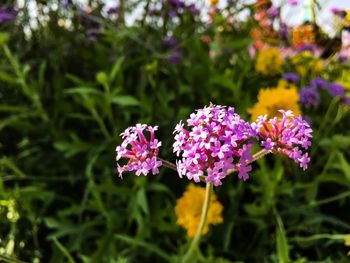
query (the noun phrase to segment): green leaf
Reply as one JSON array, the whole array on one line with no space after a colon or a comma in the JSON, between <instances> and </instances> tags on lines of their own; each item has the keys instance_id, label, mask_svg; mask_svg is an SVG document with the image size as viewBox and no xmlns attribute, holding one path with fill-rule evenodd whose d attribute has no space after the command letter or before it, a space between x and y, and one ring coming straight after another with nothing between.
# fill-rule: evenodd
<instances>
[{"instance_id":1,"label":"green leaf","mask_svg":"<svg viewBox=\"0 0 350 263\"><path fill-rule=\"evenodd\" d=\"M116 233L115 238L130 244L130 245L134 245L139 246L155 254L156 254L168 262L171 262L171 260L169 256L163 251L156 246L154 244L153 246L151 242L146 242L138 240L134 238L130 237L126 235L117 234Z\"/></svg>"},{"instance_id":2,"label":"green leaf","mask_svg":"<svg viewBox=\"0 0 350 263\"><path fill-rule=\"evenodd\" d=\"M126 95L124 96L116 96L111 99L111 102L117 104L121 106L137 106L141 103L138 100L131 96Z\"/></svg>"},{"instance_id":3,"label":"green leaf","mask_svg":"<svg viewBox=\"0 0 350 263\"><path fill-rule=\"evenodd\" d=\"M67 257L68 261L68 263L75 263L75 261L67 249L67 248L64 247L56 238L52 238L53 241L57 248Z\"/></svg>"},{"instance_id":4,"label":"green leaf","mask_svg":"<svg viewBox=\"0 0 350 263\"><path fill-rule=\"evenodd\" d=\"M10 35L9 34L8 32L0 32L0 45L3 45L7 43Z\"/></svg>"},{"instance_id":5,"label":"green leaf","mask_svg":"<svg viewBox=\"0 0 350 263\"><path fill-rule=\"evenodd\" d=\"M289 248L287 239L283 223L279 215L276 216L277 221L276 234L276 245L278 260L279 263L286 263L290 262L289 255Z\"/></svg>"},{"instance_id":6,"label":"green leaf","mask_svg":"<svg viewBox=\"0 0 350 263\"><path fill-rule=\"evenodd\" d=\"M137 193L137 202L138 204L141 208L143 212L147 215L149 215L149 211L147 199L146 193L144 188L141 188Z\"/></svg>"},{"instance_id":7,"label":"green leaf","mask_svg":"<svg viewBox=\"0 0 350 263\"><path fill-rule=\"evenodd\" d=\"M123 58L118 58L120 59L117 59L109 75L109 77L110 81L116 80L115 79L117 75L120 71L123 60Z\"/></svg>"}]
</instances>

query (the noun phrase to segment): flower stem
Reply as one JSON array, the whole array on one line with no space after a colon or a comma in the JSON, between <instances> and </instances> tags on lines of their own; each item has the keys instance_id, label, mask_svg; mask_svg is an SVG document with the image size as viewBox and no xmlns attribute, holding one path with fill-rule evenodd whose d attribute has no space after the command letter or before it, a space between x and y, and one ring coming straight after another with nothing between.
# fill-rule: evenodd
<instances>
[{"instance_id":1,"label":"flower stem","mask_svg":"<svg viewBox=\"0 0 350 263\"><path fill-rule=\"evenodd\" d=\"M162 163L164 166L177 172L177 168L175 164L174 164L159 157L156 158L161 161L162 161Z\"/></svg>"},{"instance_id":2,"label":"flower stem","mask_svg":"<svg viewBox=\"0 0 350 263\"><path fill-rule=\"evenodd\" d=\"M206 186L205 199L202 208L201 216L199 225L198 226L195 237L193 239L190 244L189 248L183 258L182 263L193 262L193 255L198 251L198 247L200 240L206 221L211 199L211 194L213 190L213 184L211 183L207 183Z\"/></svg>"},{"instance_id":3,"label":"flower stem","mask_svg":"<svg viewBox=\"0 0 350 263\"><path fill-rule=\"evenodd\" d=\"M270 153L272 152L269 150L263 149L253 155L252 157L253 157L252 161L251 161L247 163L251 163L261 158Z\"/></svg>"}]
</instances>

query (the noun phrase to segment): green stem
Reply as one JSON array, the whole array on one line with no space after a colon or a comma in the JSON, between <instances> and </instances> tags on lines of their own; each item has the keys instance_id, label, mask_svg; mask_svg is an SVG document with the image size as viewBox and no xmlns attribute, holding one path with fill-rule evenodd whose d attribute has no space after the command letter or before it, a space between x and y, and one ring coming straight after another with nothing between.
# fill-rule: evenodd
<instances>
[{"instance_id":1,"label":"green stem","mask_svg":"<svg viewBox=\"0 0 350 263\"><path fill-rule=\"evenodd\" d=\"M177 167L176 165L159 157L156 158L161 161L162 161L163 165L168 168L174 170L176 172L178 172Z\"/></svg>"},{"instance_id":2,"label":"green stem","mask_svg":"<svg viewBox=\"0 0 350 263\"><path fill-rule=\"evenodd\" d=\"M272 152L269 150L261 149L263 150L261 150L253 155L252 157L253 157L252 161L251 161L247 163L251 163L261 158L270 153Z\"/></svg>"},{"instance_id":3,"label":"green stem","mask_svg":"<svg viewBox=\"0 0 350 263\"><path fill-rule=\"evenodd\" d=\"M193 262L192 256L193 258L194 253L198 251L198 247L200 240L206 221L211 199L211 194L213 190L213 184L211 183L207 183L206 186L205 199L202 208L201 216L199 225L198 226L196 234L191 243L188 250L184 256L182 262L183 263L189 262Z\"/></svg>"}]
</instances>

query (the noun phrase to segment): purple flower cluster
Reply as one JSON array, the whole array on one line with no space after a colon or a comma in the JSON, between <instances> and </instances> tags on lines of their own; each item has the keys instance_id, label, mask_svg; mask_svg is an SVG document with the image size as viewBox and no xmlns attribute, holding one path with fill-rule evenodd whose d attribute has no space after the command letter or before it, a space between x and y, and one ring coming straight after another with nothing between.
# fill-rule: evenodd
<instances>
[{"instance_id":1,"label":"purple flower cluster","mask_svg":"<svg viewBox=\"0 0 350 263\"><path fill-rule=\"evenodd\" d=\"M17 12L16 11L12 9L10 10L11 9L0 8L0 24L5 23L11 21L15 19L17 15Z\"/></svg>"},{"instance_id":2,"label":"purple flower cluster","mask_svg":"<svg viewBox=\"0 0 350 263\"><path fill-rule=\"evenodd\" d=\"M136 175L138 176L142 174L147 175L150 171L153 175L160 173L158 169L163 163L157 159L159 148L162 143L155 138L154 133L158 128L158 126L148 126L144 124L137 124L136 126L130 127L125 130L121 135L123 139L122 145L116 148L117 155L116 159L118 162L121 158L125 158L129 159L127 164L122 166L118 165L118 173L121 178L124 171L136 171ZM149 132L149 139L148 141L144 134L145 130Z\"/></svg>"},{"instance_id":3,"label":"purple flower cluster","mask_svg":"<svg viewBox=\"0 0 350 263\"><path fill-rule=\"evenodd\" d=\"M317 108L319 106L320 102L320 97L319 90L325 90L333 97L339 97L341 102L342 103L347 105L350 104L350 99L346 96L344 87L340 84L335 82L329 82L326 80L322 78L315 78L311 80L310 87L306 87L300 90L299 94L300 102L303 105L308 108L311 107Z\"/></svg>"},{"instance_id":4,"label":"purple flower cluster","mask_svg":"<svg viewBox=\"0 0 350 263\"><path fill-rule=\"evenodd\" d=\"M335 83L329 83L328 92L329 90L330 95L334 97L334 96L338 96L340 97L344 96L345 92L345 90L343 86L341 84L337 83L333 82Z\"/></svg>"},{"instance_id":5,"label":"purple flower cluster","mask_svg":"<svg viewBox=\"0 0 350 263\"><path fill-rule=\"evenodd\" d=\"M328 89L329 85L329 82L322 78L313 78L315 79L311 80L311 86L317 89Z\"/></svg>"},{"instance_id":6,"label":"purple flower cluster","mask_svg":"<svg viewBox=\"0 0 350 263\"><path fill-rule=\"evenodd\" d=\"M200 177L207 173L206 182L213 182L216 186L221 184L221 180L226 177L230 170L237 170L239 178L244 180L248 179L248 172L252 169L248 163L252 160L251 151L252 144L246 140L256 137L256 135L249 123L241 119L239 115L235 113L234 108L215 105L210 105L191 114L187 122L190 130L185 129L182 121L175 127L175 142L173 145L173 149L177 156L181 156L183 158L177 161L177 167L180 177L186 176L189 180L193 179L196 183L200 181Z\"/></svg>"},{"instance_id":7,"label":"purple flower cluster","mask_svg":"<svg viewBox=\"0 0 350 263\"><path fill-rule=\"evenodd\" d=\"M280 12L278 8L277 7L272 5L267 11L267 14L273 18L277 17L279 16L279 12Z\"/></svg>"},{"instance_id":8,"label":"purple flower cluster","mask_svg":"<svg viewBox=\"0 0 350 263\"><path fill-rule=\"evenodd\" d=\"M183 59L183 55L181 51L177 50L174 50L170 52L167 56L167 58L166 58L169 63L173 65L176 65L181 63Z\"/></svg>"},{"instance_id":9,"label":"purple flower cluster","mask_svg":"<svg viewBox=\"0 0 350 263\"><path fill-rule=\"evenodd\" d=\"M193 3L186 5L185 1L181 0L167 0L168 6L170 7L168 13L169 17L173 18L186 12L191 14L192 16L196 16L200 13L199 10L194 3Z\"/></svg>"},{"instance_id":10,"label":"purple flower cluster","mask_svg":"<svg viewBox=\"0 0 350 263\"><path fill-rule=\"evenodd\" d=\"M267 150L273 152L278 152L286 155L290 158L302 168L306 171L310 159L307 152L303 154L303 150L307 149L311 146L312 130L307 122L300 117L295 117L291 111L278 110L284 116L281 118L275 118L267 120L267 115L259 117L256 122L252 123L252 127L258 135L262 146Z\"/></svg>"},{"instance_id":11,"label":"purple flower cluster","mask_svg":"<svg viewBox=\"0 0 350 263\"><path fill-rule=\"evenodd\" d=\"M312 87L306 87L301 89L299 93L300 103L306 107L307 108L313 107L316 108L319 106L320 102L320 96L317 90L314 86L310 86Z\"/></svg>"},{"instance_id":12,"label":"purple flower cluster","mask_svg":"<svg viewBox=\"0 0 350 263\"><path fill-rule=\"evenodd\" d=\"M174 37L167 37L169 38L165 38L162 42L162 45L167 48L173 48L178 45L178 40Z\"/></svg>"},{"instance_id":13,"label":"purple flower cluster","mask_svg":"<svg viewBox=\"0 0 350 263\"><path fill-rule=\"evenodd\" d=\"M283 74L283 79L284 79L289 82L295 83L295 84L299 82L300 76L296 73L292 72L288 72L288 73Z\"/></svg>"},{"instance_id":14,"label":"purple flower cluster","mask_svg":"<svg viewBox=\"0 0 350 263\"><path fill-rule=\"evenodd\" d=\"M202 179L217 186L221 185L224 178L233 171L237 171L240 179L247 180L252 169L251 162L269 152L285 154L305 170L310 160L306 150L311 146L312 130L308 122L300 117L295 117L291 111L280 110L283 118L275 118L267 120L267 115L258 117L256 121L251 124L241 119L232 107L223 106L211 104L203 108L196 110L187 121L187 127L180 121L175 128L175 141L173 145L173 151L179 158L175 165L165 161L161 161L157 158L161 142L156 139L154 133L159 128L140 124L128 128L121 134L123 141L121 145L116 148L117 155L116 160L123 158L128 160L127 164L122 166L117 165L120 178L124 171L136 171L136 175L147 175L150 171L153 175L159 173L158 167L164 165L178 171L180 178L186 177L198 183ZM252 157L253 144L257 140L264 149ZM149 136L145 137L145 132L148 132Z\"/></svg>"}]
</instances>

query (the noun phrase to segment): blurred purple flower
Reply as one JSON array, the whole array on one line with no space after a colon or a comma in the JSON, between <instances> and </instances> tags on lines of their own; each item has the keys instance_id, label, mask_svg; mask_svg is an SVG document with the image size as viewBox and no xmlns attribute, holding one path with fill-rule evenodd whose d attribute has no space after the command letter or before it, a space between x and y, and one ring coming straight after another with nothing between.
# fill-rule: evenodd
<instances>
[{"instance_id":1,"label":"blurred purple flower","mask_svg":"<svg viewBox=\"0 0 350 263\"><path fill-rule=\"evenodd\" d=\"M318 89L322 88L320 89L328 89L329 85L329 82L322 78L315 78L311 80L311 87L313 87Z\"/></svg>"},{"instance_id":2,"label":"blurred purple flower","mask_svg":"<svg viewBox=\"0 0 350 263\"><path fill-rule=\"evenodd\" d=\"M68 0L62 0L61 2L61 6L65 9L69 9L71 5Z\"/></svg>"},{"instance_id":3,"label":"blurred purple flower","mask_svg":"<svg viewBox=\"0 0 350 263\"><path fill-rule=\"evenodd\" d=\"M119 7L111 7L107 10L107 14L110 15L117 14L119 11Z\"/></svg>"},{"instance_id":4,"label":"blurred purple flower","mask_svg":"<svg viewBox=\"0 0 350 263\"><path fill-rule=\"evenodd\" d=\"M297 48L297 51L300 52L307 51L311 51L313 53L315 52L316 48L314 45L310 44L307 44L303 45Z\"/></svg>"},{"instance_id":5,"label":"blurred purple flower","mask_svg":"<svg viewBox=\"0 0 350 263\"><path fill-rule=\"evenodd\" d=\"M284 39L288 39L289 35L289 31L287 26L286 25L282 25L279 31L280 37Z\"/></svg>"},{"instance_id":6,"label":"blurred purple flower","mask_svg":"<svg viewBox=\"0 0 350 263\"><path fill-rule=\"evenodd\" d=\"M340 15L345 11L342 9L337 7L333 7L329 10L335 15Z\"/></svg>"},{"instance_id":7,"label":"blurred purple flower","mask_svg":"<svg viewBox=\"0 0 350 263\"><path fill-rule=\"evenodd\" d=\"M0 23L3 23L11 21L15 19L17 15L17 12L13 10L10 10L0 9Z\"/></svg>"},{"instance_id":8,"label":"blurred purple flower","mask_svg":"<svg viewBox=\"0 0 350 263\"><path fill-rule=\"evenodd\" d=\"M299 93L299 96L301 104L305 106L307 108L313 107L316 108L319 106L320 102L320 96L316 88L317 87L306 87L302 89L301 89Z\"/></svg>"},{"instance_id":9,"label":"blurred purple flower","mask_svg":"<svg viewBox=\"0 0 350 263\"><path fill-rule=\"evenodd\" d=\"M293 6L299 5L298 4L298 0L289 0L288 3Z\"/></svg>"},{"instance_id":10,"label":"blurred purple flower","mask_svg":"<svg viewBox=\"0 0 350 263\"><path fill-rule=\"evenodd\" d=\"M101 34L101 30L98 28L91 28L87 30L86 33L86 34L89 39L89 40L94 41L96 41L98 36Z\"/></svg>"},{"instance_id":11,"label":"blurred purple flower","mask_svg":"<svg viewBox=\"0 0 350 263\"><path fill-rule=\"evenodd\" d=\"M176 46L178 44L178 40L174 37L169 37L165 39L164 39L162 43L163 45L164 46L168 48L172 48Z\"/></svg>"},{"instance_id":12,"label":"blurred purple flower","mask_svg":"<svg viewBox=\"0 0 350 263\"><path fill-rule=\"evenodd\" d=\"M176 17L177 15L177 11L175 10L170 10L168 13L169 17L172 18Z\"/></svg>"},{"instance_id":13,"label":"blurred purple flower","mask_svg":"<svg viewBox=\"0 0 350 263\"><path fill-rule=\"evenodd\" d=\"M344 54L340 54L337 59L338 61L342 63L347 61L348 60L348 56Z\"/></svg>"},{"instance_id":14,"label":"blurred purple flower","mask_svg":"<svg viewBox=\"0 0 350 263\"><path fill-rule=\"evenodd\" d=\"M345 105L350 106L350 98L348 96L344 95L341 97L341 103Z\"/></svg>"},{"instance_id":15,"label":"blurred purple flower","mask_svg":"<svg viewBox=\"0 0 350 263\"><path fill-rule=\"evenodd\" d=\"M283 75L283 79L284 79L289 82L298 83L300 78L298 74L293 72L289 72L284 74Z\"/></svg>"},{"instance_id":16,"label":"blurred purple flower","mask_svg":"<svg viewBox=\"0 0 350 263\"><path fill-rule=\"evenodd\" d=\"M185 5L184 1L180 0L168 0L168 3L173 7L177 9L184 7Z\"/></svg>"},{"instance_id":17,"label":"blurred purple flower","mask_svg":"<svg viewBox=\"0 0 350 263\"><path fill-rule=\"evenodd\" d=\"M199 10L193 2L192 4L191 4L187 6L187 10L193 15L191 16L195 16L199 14L200 13Z\"/></svg>"},{"instance_id":18,"label":"blurred purple flower","mask_svg":"<svg viewBox=\"0 0 350 263\"><path fill-rule=\"evenodd\" d=\"M183 55L182 52L178 51L173 51L168 55L167 60L170 64L176 65L181 63L183 59Z\"/></svg>"},{"instance_id":19,"label":"blurred purple flower","mask_svg":"<svg viewBox=\"0 0 350 263\"><path fill-rule=\"evenodd\" d=\"M268 15L272 17L278 17L279 15L279 9L275 6L272 5L267 11Z\"/></svg>"},{"instance_id":20,"label":"blurred purple flower","mask_svg":"<svg viewBox=\"0 0 350 263\"><path fill-rule=\"evenodd\" d=\"M343 86L341 84L333 82L334 83L330 83L328 89L329 93L333 96L344 96L345 92L345 90Z\"/></svg>"}]
</instances>

